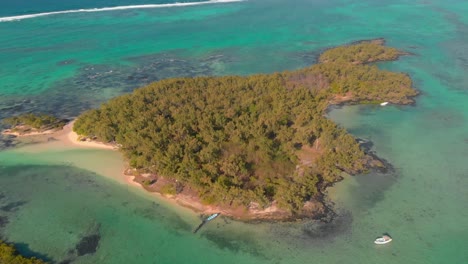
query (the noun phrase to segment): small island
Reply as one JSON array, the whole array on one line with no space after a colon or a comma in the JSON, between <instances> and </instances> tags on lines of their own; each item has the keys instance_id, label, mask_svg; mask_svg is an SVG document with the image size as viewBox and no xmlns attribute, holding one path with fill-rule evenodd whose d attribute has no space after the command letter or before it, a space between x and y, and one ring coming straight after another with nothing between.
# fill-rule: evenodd
<instances>
[{"instance_id":1,"label":"small island","mask_svg":"<svg viewBox=\"0 0 468 264\"><path fill-rule=\"evenodd\" d=\"M131 93L114 98L100 107L83 113L74 121L73 129L81 140L93 140L116 146L128 160L129 167L126 174L148 191L158 193L174 200L179 204L207 214L217 212L241 220L286 220L304 218L324 219L331 212L324 193L327 187L341 180L344 173L352 175L373 169L384 170L387 164L369 152L348 132L325 117L330 105L363 103L379 105L384 102L395 104L412 104L417 93L408 74L380 70L374 62L395 60L407 53L385 46L382 39L368 41L363 41L327 50L320 55L317 64L299 70L277 73L242 76L175 78L158 81Z\"/></svg>"},{"instance_id":2,"label":"small island","mask_svg":"<svg viewBox=\"0 0 468 264\"><path fill-rule=\"evenodd\" d=\"M11 127L11 128L3 131L2 134L8 135L19 136L25 136L36 135L49 134L61 129L65 126L68 120L60 119L56 117L50 115L44 114L37 114L29 113L4 119L3 123Z\"/></svg>"},{"instance_id":3,"label":"small island","mask_svg":"<svg viewBox=\"0 0 468 264\"><path fill-rule=\"evenodd\" d=\"M306 217L321 217L327 211L322 198L326 187L340 180L342 173L354 174L385 165L375 157L366 154L353 137L325 117L325 111L331 104L346 103L378 103L410 104L417 91L412 88L412 82L408 75L379 69L373 62L394 60L405 53L383 45L383 40L378 39L330 49L321 55L316 65L295 71L247 76L176 78L160 81L109 101L97 109L83 113L75 122L74 131L83 136L95 138L103 142L116 142L128 160L136 180L148 190L179 198L180 202L193 207L197 202L228 215L246 219L282 219Z\"/></svg>"}]
</instances>

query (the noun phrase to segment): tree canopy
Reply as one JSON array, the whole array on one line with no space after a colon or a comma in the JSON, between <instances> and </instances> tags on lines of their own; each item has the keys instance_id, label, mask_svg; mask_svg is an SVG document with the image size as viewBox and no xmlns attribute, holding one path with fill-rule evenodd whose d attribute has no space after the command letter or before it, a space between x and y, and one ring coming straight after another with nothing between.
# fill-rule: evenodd
<instances>
[{"instance_id":1,"label":"tree canopy","mask_svg":"<svg viewBox=\"0 0 468 264\"><path fill-rule=\"evenodd\" d=\"M60 128L65 125L66 121L50 115L44 114L38 114L28 113L21 115L12 117L4 119L3 122L8 125L15 127L20 126L26 126L38 130L45 130L49 129Z\"/></svg>"},{"instance_id":2,"label":"tree canopy","mask_svg":"<svg viewBox=\"0 0 468 264\"><path fill-rule=\"evenodd\" d=\"M26 258L18 254L16 250L13 246L0 241L0 264L45 264L47 263L43 261L33 257L34 258Z\"/></svg>"},{"instance_id":3,"label":"tree canopy","mask_svg":"<svg viewBox=\"0 0 468 264\"><path fill-rule=\"evenodd\" d=\"M320 63L298 71L247 76L176 78L159 81L109 101L99 108L88 111L79 116L73 128L80 135L96 138L104 142L115 142L121 145L121 150L135 168L167 177L194 188L206 203L249 205L252 201L266 207L273 201L293 212L300 211L304 203L319 192L321 187L338 180L342 171L355 172L364 170L366 165L366 155L352 136L324 116L329 100L338 94L351 93L354 100L383 100L407 103L416 93L411 87L411 81L407 75L379 70L376 66L364 64L376 60L392 59L402 54L377 42L366 42L329 50L320 57ZM311 162L306 162L299 157L298 153L305 150L320 154Z\"/></svg>"},{"instance_id":4,"label":"tree canopy","mask_svg":"<svg viewBox=\"0 0 468 264\"><path fill-rule=\"evenodd\" d=\"M407 54L394 48L383 46L384 42L381 38L376 40L368 41L362 41L358 43L352 45L342 46L330 49L324 52L320 57L319 62L322 63L341 63L364 64L379 61L386 61L395 60L401 55Z\"/></svg>"}]
</instances>

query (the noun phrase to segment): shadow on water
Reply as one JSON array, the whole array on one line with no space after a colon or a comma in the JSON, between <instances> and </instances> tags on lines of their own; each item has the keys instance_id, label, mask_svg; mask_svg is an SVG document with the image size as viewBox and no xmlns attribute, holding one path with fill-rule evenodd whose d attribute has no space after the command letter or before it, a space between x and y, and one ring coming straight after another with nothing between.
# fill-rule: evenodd
<instances>
[{"instance_id":1,"label":"shadow on water","mask_svg":"<svg viewBox=\"0 0 468 264\"><path fill-rule=\"evenodd\" d=\"M186 235L187 232L191 232L192 226L181 218L178 214L175 213L153 201L149 203L132 204L128 202L123 202L122 205L124 207L135 207L132 211L134 215L148 220L151 222L163 223L165 227L164 229L172 235L177 236L181 236Z\"/></svg>"},{"instance_id":2,"label":"shadow on water","mask_svg":"<svg viewBox=\"0 0 468 264\"><path fill-rule=\"evenodd\" d=\"M337 239L342 239L351 233L351 226L353 222L353 217L350 211L343 210L335 212L333 220L329 222L325 222L317 220L302 220L301 222L289 223L280 223L271 225L269 232L271 235L272 242L282 245L289 249L304 249L312 247L316 248L321 247L327 247Z\"/></svg>"},{"instance_id":3,"label":"shadow on water","mask_svg":"<svg viewBox=\"0 0 468 264\"><path fill-rule=\"evenodd\" d=\"M322 243L326 241L332 241L336 236L341 236L350 232L351 230L351 225L353 221L353 217L350 211L342 210L337 212L332 221L328 223L319 221L307 221L302 225L302 229L303 233L302 238L312 244L318 243Z\"/></svg>"},{"instance_id":4,"label":"shadow on water","mask_svg":"<svg viewBox=\"0 0 468 264\"><path fill-rule=\"evenodd\" d=\"M241 252L250 254L252 256L266 260L271 260L264 252L264 250L257 241L253 234L244 232L239 233L220 231L207 230L203 232L201 236L212 242L219 248L224 250L228 250L236 254Z\"/></svg>"},{"instance_id":5,"label":"shadow on water","mask_svg":"<svg viewBox=\"0 0 468 264\"><path fill-rule=\"evenodd\" d=\"M385 191L387 190L397 182L400 176L399 168L395 168L391 167L393 168L387 172L389 173L381 173L373 172L368 174L356 176L357 181L359 185L350 187L350 192L353 194L354 204L358 205L363 210L367 210L372 208L381 201L385 198Z\"/></svg>"},{"instance_id":6,"label":"shadow on water","mask_svg":"<svg viewBox=\"0 0 468 264\"><path fill-rule=\"evenodd\" d=\"M12 244L19 254L28 258L34 257L45 261L49 263L54 263L53 259L49 256L46 254L41 253L31 250L29 244L21 242L19 242L13 243L9 242L7 238L3 236L3 229L8 225L9 221L8 217L6 216L0 216L0 241L4 241L3 242L8 244Z\"/></svg>"},{"instance_id":7,"label":"shadow on water","mask_svg":"<svg viewBox=\"0 0 468 264\"><path fill-rule=\"evenodd\" d=\"M14 246L21 255L29 258L34 257L45 261L50 263L54 263L54 262L51 257L48 256L48 255L33 251L30 249L28 244L27 243L23 243L19 242L21 243L13 243Z\"/></svg>"},{"instance_id":8,"label":"shadow on water","mask_svg":"<svg viewBox=\"0 0 468 264\"><path fill-rule=\"evenodd\" d=\"M283 256L278 254L277 248L282 250L283 253L286 248L292 252L299 250L306 250L311 247L318 248L326 248L337 239L341 239L345 238L351 234L351 227L353 220L353 215L348 211L342 210L337 212L333 220L329 223L313 220L303 220L295 222L259 223L251 225L260 225L259 230L265 230L265 238L259 237L257 233L240 229L229 231L224 228L219 230L215 230L211 227L201 231L200 233L202 237L214 243L214 245L223 250L227 250L236 254L245 253L250 255L259 259L265 260L270 263L282 263ZM220 224L221 228L224 225Z\"/></svg>"}]
</instances>

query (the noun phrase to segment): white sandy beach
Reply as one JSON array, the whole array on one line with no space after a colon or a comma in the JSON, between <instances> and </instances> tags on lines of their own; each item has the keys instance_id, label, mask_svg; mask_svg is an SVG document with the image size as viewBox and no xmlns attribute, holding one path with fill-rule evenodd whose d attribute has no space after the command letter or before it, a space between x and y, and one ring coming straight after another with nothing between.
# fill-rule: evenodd
<instances>
[{"instance_id":1,"label":"white sandy beach","mask_svg":"<svg viewBox=\"0 0 468 264\"><path fill-rule=\"evenodd\" d=\"M108 149L113 150L117 149L117 147L113 145L94 141L82 141L78 140L79 138L78 134L73 131L73 125L75 121L72 121L64 127L62 131L57 132L57 134L54 134L54 137L61 141L65 144L70 144L81 147L89 148L93 148Z\"/></svg>"}]
</instances>

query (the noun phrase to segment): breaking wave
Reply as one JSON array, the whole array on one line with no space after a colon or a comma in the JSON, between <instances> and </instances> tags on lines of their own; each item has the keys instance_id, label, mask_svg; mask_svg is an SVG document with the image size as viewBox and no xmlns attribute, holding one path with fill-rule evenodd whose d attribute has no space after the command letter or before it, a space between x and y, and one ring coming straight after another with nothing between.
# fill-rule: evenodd
<instances>
[{"instance_id":1,"label":"breaking wave","mask_svg":"<svg viewBox=\"0 0 468 264\"><path fill-rule=\"evenodd\" d=\"M210 1L194 2L175 3L159 4L133 5L122 6L108 7L99 8L81 9L69 10L49 12L40 13L23 15L14 16L0 17L0 22L14 21L33 18L37 17L53 15L60 14L77 13L96 12L100 12L120 10L133 9L147 9L156 8L179 7L211 4L237 2L245 1L243 0L208 0Z\"/></svg>"}]
</instances>

